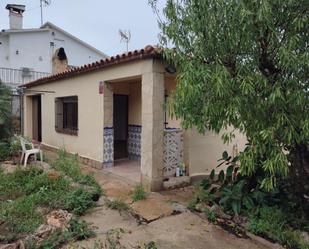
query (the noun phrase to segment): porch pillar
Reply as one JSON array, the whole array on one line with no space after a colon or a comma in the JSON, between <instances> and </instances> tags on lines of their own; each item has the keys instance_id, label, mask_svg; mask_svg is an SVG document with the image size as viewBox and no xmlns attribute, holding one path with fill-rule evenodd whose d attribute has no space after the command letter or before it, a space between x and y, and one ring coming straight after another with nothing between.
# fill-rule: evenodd
<instances>
[{"instance_id":1,"label":"porch pillar","mask_svg":"<svg viewBox=\"0 0 309 249\"><path fill-rule=\"evenodd\" d=\"M157 69L157 71L154 64L153 69L149 72L142 73L142 128L141 151L141 183L149 190L156 191L161 189L163 180L163 147L164 113L163 107L164 99L164 74Z\"/></svg>"},{"instance_id":2,"label":"porch pillar","mask_svg":"<svg viewBox=\"0 0 309 249\"><path fill-rule=\"evenodd\" d=\"M103 105L104 111L104 125L103 130L104 128L103 139L103 167L112 167L114 164L114 138L113 117L113 92L112 87L109 83L105 83L104 86L104 101Z\"/></svg>"}]
</instances>

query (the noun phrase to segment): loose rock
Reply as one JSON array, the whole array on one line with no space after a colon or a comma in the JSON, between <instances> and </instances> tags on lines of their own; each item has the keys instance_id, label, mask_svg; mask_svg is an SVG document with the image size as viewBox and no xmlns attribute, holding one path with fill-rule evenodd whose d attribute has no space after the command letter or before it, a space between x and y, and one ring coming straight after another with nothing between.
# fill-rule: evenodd
<instances>
[{"instance_id":1,"label":"loose rock","mask_svg":"<svg viewBox=\"0 0 309 249\"><path fill-rule=\"evenodd\" d=\"M67 228L69 224L68 224L72 217L72 214L64 210L55 210L57 211L52 211L51 213L47 215L46 220L47 218L47 224L61 229L65 229Z\"/></svg>"},{"instance_id":2,"label":"loose rock","mask_svg":"<svg viewBox=\"0 0 309 249\"><path fill-rule=\"evenodd\" d=\"M25 249L24 243L22 241L18 241L18 242L10 244L4 245L0 245L0 249Z\"/></svg>"},{"instance_id":3,"label":"loose rock","mask_svg":"<svg viewBox=\"0 0 309 249\"><path fill-rule=\"evenodd\" d=\"M217 217L219 217L223 219L231 219L231 216L224 213L220 207L218 205L214 204L213 206L209 208L209 210L215 213Z\"/></svg>"},{"instance_id":4,"label":"loose rock","mask_svg":"<svg viewBox=\"0 0 309 249\"><path fill-rule=\"evenodd\" d=\"M188 212L188 210L184 205L177 203L172 203L173 213L176 214L181 213Z\"/></svg>"},{"instance_id":5,"label":"loose rock","mask_svg":"<svg viewBox=\"0 0 309 249\"><path fill-rule=\"evenodd\" d=\"M188 186L190 183L190 177L188 176L184 176L180 177L171 177L166 181L163 182L163 188L166 189L171 189L183 187Z\"/></svg>"}]
</instances>

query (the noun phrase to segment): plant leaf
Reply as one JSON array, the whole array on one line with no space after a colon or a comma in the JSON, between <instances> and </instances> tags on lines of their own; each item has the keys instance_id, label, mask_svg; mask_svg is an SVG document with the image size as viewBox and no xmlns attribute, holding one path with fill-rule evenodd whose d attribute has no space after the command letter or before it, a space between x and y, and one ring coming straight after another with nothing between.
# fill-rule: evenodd
<instances>
[{"instance_id":1,"label":"plant leaf","mask_svg":"<svg viewBox=\"0 0 309 249\"><path fill-rule=\"evenodd\" d=\"M234 166L232 165L228 167L226 171L226 175L227 177L231 177L233 173L234 169Z\"/></svg>"},{"instance_id":2,"label":"plant leaf","mask_svg":"<svg viewBox=\"0 0 309 249\"><path fill-rule=\"evenodd\" d=\"M210 174L209 178L212 180L214 180L215 174L215 170L213 169Z\"/></svg>"},{"instance_id":3,"label":"plant leaf","mask_svg":"<svg viewBox=\"0 0 309 249\"><path fill-rule=\"evenodd\" d=\"M243 198L243 203L245 207L249 210L250 210L254 207L254 203L251 197L247 196Z\"/></svg>"},{"instance_id":4,"label":"plant leaf","mask_svg":"<svg viewBox=\"0 0 309 249\"><path fill-rule=\"evenodd\" d=\"M218 180L221 182L224 182L225 176L225 174L223 170L221 170L218 176Z\"/></svg>"},{"instance_id":5,"label":"plant leaf","mask_svg":"<svg viewBox=\"0 0 309 249\"><path fill-rule=\"evenodd\" d=\"M231 205L232 205L232 209L235 214L238 215L240 213L241 205L240 201L238 200L234 201L233 201Z\"/></svg>"}]
</instances>

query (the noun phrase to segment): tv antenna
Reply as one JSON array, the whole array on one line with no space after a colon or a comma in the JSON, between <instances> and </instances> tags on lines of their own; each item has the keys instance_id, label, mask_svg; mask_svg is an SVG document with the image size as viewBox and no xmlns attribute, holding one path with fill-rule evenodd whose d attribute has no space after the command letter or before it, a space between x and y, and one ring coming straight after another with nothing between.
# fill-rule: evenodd
<instances>
[{"instance_id":1,"label":"tv antenna","mask_svg":"<svg viewBox=\"0 0 309 249\"><path fill-rule=\"evenodd\" d=\"M120 42L125 42L126 44L126 49L128 53L129 47L129 43L131 39L131 32L128 30L119 30L120 38L121 36Z\"/></svg>"},{"instance_id":2,"label":"tv antenna","mask_svg":"<svg viewBox=\"0 0 309 249\"><path fill-rule=\"evenodd\" d=\"M51 0L40 0L41 15L41 27L43 24L43 5L44 3L44 7L49 6L51 4Z\"/></svg>"}]
</instances>

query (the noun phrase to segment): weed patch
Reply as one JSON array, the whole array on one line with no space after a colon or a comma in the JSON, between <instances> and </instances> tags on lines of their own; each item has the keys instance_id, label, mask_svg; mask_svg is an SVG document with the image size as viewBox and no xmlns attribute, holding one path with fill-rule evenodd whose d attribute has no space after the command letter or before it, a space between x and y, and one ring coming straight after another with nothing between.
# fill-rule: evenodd
<instances>
[{"instance_id":1,"label":"weed patch","mask_svg":"<svg viewBox=\"0 0 309 249\"><path fill-rule=\"evenodd\" d=\"M135 186L133 191L132 196L131 195L133 201L136 202L140 200L146 199L148 194L145 190L143 186L140 184Z\"/></svg>"},{"instance_id":2,"label":"weed patch","mask_svg":"<svg viewBox=\"0 0 309 249\"><path fill-rule=\"evenodd\" d=\"M63 173L67 176L71 177L73 180L77 181L81 175L81 171L79 163L77 159L77 156L69 154L69 153L62 149L63 150L59 150L57 159L52 165L56 170Z\"/></svg>"},{"instance_id":3,"label":"weed patch","mask_svg":"<svg viewBox=\"0 0 309 249\"><path fill-rule=\"evenodd\" d=\"M247 227L248 230L255 234L260 235L269 239L276 242L279 242L284 245L288 248L298 248L300 249L309 248L309 245L306 245L304 241L302 240L299 232L291 229L288 224L288 218L286 214L281 211L279 207L276 206L272 207L263 206L255 213L250 216L249 223Z\"/></svg>"},{"instance_id":4,"label":"weed patch","mask_svg":"<svg viewBox=\"0 0 309 249\"><path fill-rule=\"evenodd\" d=\"M120 199L117 199L113 200L107 200L106 205L108 207L115 210L122 211L127 211L131 208L122 200Z\"/></svg>"},{"instance_id":5,"label":"weed patch","mask_svg":"<svg viewBox=\"0 0 309 249\"><path fill-rule=\"evenodd\" d=\"M0 212L0 219L6 223L8 230L14 233L27 233L32 232L42 223L43 219L42 215L37 212L36 207L34 200L32 196L28 196L19 198L15 201L7 202L1 205Z\"/></svg>"},{"instance_id":6,"label":"weed patch","mask_svg":"<svg viewBox=\"0 0 309 249\"><path fill-rule=\"evenodd\" d=\"M63 245L70 241L75 241L87 239L95 236L95 234L92 229L90 229L87 223L83 221L80 221L76 219L72 219L69 224L69 226L68 230L64 231L58 230L48 237L48 239L38 244L33 241L27 241L26 244L26 248L41 249L52 249L59 248Z\"/></svg>"},{"instance_id":7,"label":"weed patch","mask_svg":"<svg viewBox=\"0 0 309 249\"><path fill-rule=\"evenodd\" d=\"M44 221L44 216L53 209L62 209L73 213L77 216L84 214L89 208L94 207L102 192L101 189L92 176L82 174L76 159L63 152L59 152L59 158L53 166L62 173L52 174L43 172L43 170L32 167L25 169L18 169L12 173L6 174L0 170L0 232L4 231L5 235L0 236L0 243L16 241L25 235L33 233ZM28 241L29 248L57 248L68 241L77 240L81 240L93 236L93 232L88 228L87 224L75 218L70 221L70 228L66 231L57 231L39 245L29 245L34 242Z\"/></svg>"},{"instance_id":8,"label":"weed patch","mask_svg":"<svg viewBox=\"0 0 309 249\"><path fill-rule=\"evenodd\" d=\"M65 209L66 209L74 214L78 215L82 215L83 214L90 208L94 206L93 195L92 193L88 192L81 188L79 188L72 191L66 196L64 205Z\"/></svg>"}]
</instances>

